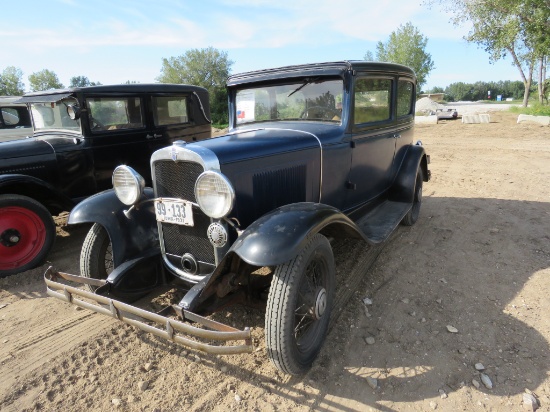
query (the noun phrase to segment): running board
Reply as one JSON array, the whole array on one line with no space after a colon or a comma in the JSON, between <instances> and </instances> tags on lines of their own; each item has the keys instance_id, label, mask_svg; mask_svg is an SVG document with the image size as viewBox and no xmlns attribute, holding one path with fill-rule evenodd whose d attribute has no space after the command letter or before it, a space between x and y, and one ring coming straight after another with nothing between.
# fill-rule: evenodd
<instances>
[{"instance_id":1,"label":"running board","mask_svg":"<svg viewBox=\"0 0 550 412\"><path fill-rule=\"evenodd\" d=\"M410 203L392 201L386 200L356 222L357 226L361 229L366 237L374 244L378 244L384 242L391 234L400 223L412 207Z\"/></svg>"}]
</instances>

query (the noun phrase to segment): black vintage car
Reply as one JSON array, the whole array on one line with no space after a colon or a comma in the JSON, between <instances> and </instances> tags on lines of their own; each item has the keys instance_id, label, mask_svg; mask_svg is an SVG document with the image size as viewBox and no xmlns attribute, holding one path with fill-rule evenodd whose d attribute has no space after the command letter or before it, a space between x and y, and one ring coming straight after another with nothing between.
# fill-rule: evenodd
<instances>
[{"instance_id":1,"label":"black vintage car","mask_svg":"<svg viewBox=\"0 0 550 412\"><path fill-rule=\"evenodd\" d=\"M81 200L93 194L112 187L112 172L116 166L123 164L133 167L151 184L148 162L152 153L178 139L190 141L211 137L208 94L205 89L193 86L160 84L98 86L57 90L27 94L17 101L29 107L13 105L22 117L32 115L34 138L0 143L0 277L24 271L40 264L46 257L53 244L56 232L52 216L71 209Z\"/></svg>"},{"instance_id":2,"label":"black vintage car","mask_svg":"<svg viewBox=\"0 0 550 412\"><path fill-rule=\"evenodd\" d=\"M80 276L59 273L50 268L45 276L49 294L119 319L163 337L205 352L226 354L253 351L250 330L238 330L203 317L235 302L262 305L265 309L265 338L269 357L282 372L298 375L308 370L320 350L326 333L335 293L335 265L329 238L352 237L374 244L383 242L399 224L413 225L419 216L423 183L429 179L428 158L420 142L413 143L416 81L413 71L401 65L347 61L286 67L239 74L228 78L230 126L228 135L196 143L177 142L154 153L150 161L154 188L146 188L141 174L127 166L118 166L113 175L114 190L94 196L78 205L70 215L69 223L95 222L82 248ZM159 287L169 285L182 289L182 300L155 314L128 303L147 295L158 296ZM69 285L69 281L88 285L87 292Z\"/></svg>"}]
</instances>

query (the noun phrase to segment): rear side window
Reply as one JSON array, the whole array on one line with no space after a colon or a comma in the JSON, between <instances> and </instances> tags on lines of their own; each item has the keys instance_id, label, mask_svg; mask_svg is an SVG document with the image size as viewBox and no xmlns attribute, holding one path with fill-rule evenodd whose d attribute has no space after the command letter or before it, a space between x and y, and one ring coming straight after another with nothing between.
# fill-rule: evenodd
<instances>
[{"instance_id":1,"label":"rear side window","mask_svg":"<svg viewBox=\"0 0 550 412\"><path fill-rule=\"evenodd\" d=\"M400 117L412 114L412 110L413 94L414 89L413 84L409 81L399 80L398 84L397 105L397 117Z\"/></svg>"},{"instance_id":2,"label":"rear side window","mask_svg":"<svg viewBox=\"0 0 550 412\"><path fill-rule=\"evenodd\" d=\"M391 116L391 100L392 80L386 79L358 79L355 84L354 103L354 123L359 124L389 120Z\"/></svg>"},{"instance_id":3,"label":"rear side window","mask_svg":"<svg viewBox=\"0 0 550 412\"><path fill-rule=\"evenodd\" d=\"M153 109L155 126L163 126L179 124L189 123L188 107L187 96L155 96L153 99Z\"/></svg>"},{"instance_id":4,"label":"rear side window","mask_svg":"<svg viewBox=\"0 0 550 412\"><path fill-rule=\"evenodd\" d=\"M92 131L109 131L114 130L143 128L144 124L142 110L142 103L140 97L95 97L86 99L89 110L89 118Z\"/></svg>"},{"instance_id":5,"label":"rear side window","mask_svg":"<svg viewBox=\"0 0 550 412\"><path fill-rule=\"evenodd\" d=\"M30 118L27 111L27 107L2 107L0 110L0 127L12 128L31 127Z\"/></svg>"}]
</instances>

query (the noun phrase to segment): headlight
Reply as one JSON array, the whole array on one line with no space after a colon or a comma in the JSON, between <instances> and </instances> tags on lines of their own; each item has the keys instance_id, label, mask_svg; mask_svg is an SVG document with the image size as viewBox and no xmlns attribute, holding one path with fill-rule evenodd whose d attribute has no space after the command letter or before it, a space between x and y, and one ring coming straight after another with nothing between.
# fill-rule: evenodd
<instances>
[{"instance_id":1,"label":"headlight","mask_svg":"<svg viewBox=\"0 0 550 412\"><path fill-rule=\"evenodd\" d=\"M234 201L235 194L232 186L226 177L216 172L210 171L206 171L199 176L195 184L195 197L200 207L207 216L214 218L220 218L224 217L232 210Z\"/></svg>"},{"instance_id":2,"label":"headlight","mask_svg":"<svg viewBox=\"0 0 550 412\"><path fill-rule=\"evenodd\" d=\"M141 196L145 187L145 181L134 169L128 166L118 166L114 171L112 180L114 189L117 196L121 202L129 206L135 204Z\"/></svg>"}]
</instances>

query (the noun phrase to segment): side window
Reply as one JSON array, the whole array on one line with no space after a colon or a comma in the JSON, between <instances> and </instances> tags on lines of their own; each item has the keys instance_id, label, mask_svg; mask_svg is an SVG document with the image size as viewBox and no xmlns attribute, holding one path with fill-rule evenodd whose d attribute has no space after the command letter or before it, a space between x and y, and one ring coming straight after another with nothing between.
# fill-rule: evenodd
<instances>
[{"instance_id":1,"label":"side window","mask_svg":"<svg viewBox=\"0 0 550 412\"><path fill-rule=\"evenodd\" d=\"M89 110L89 118L92 131L109 131L114 130L143 128L144 124L142 112L142 103L140 98L136 97L95 97L86 99Z\"/></svg>"},{"instance_id":2,"label":"side window","mask_svg":"<svg viewBox=\"0 0 550 412\"><path fill-rule=\"evenodd\" d=\"M19 124L20 120L19 114L17 110L13 108L6 107L1 109L1 117L3 121L4 124L9 127L10 126L16 126Z\"/></svg>"},{"instance_id":3,"label":"side window","mask_svg":"<svg viewBox=\"0 0 550 412\"><path fill-rule=\"evenodd\" d=\"M358 79L355 84L354 103L354 120L355 124L367 123L388 120L391 116L391 100L392 80L386 79Z\"/></svg>"},{"instance_id":4,"label":"side window","mask_svg":"<svg viewBox=\"0 0 550 412\"><path fill-rule=\"evenodd\" d=\"M189 123L188 107L187 96L153 96L153 110L155 126L162 126L186 123Z\"/></svg>"},{"instance_id":5,"label":"side window","mask_svg":"<svg viewBox=\"0 0 550 412\"><path fill-rule=\"evenodd\" d=\"M397 99L397 117L405 116L411 114L412 112L413 92L414 88L412 83L408 81L403 80L399 80L398 84Z\"/></svg>"}]
</instances>

